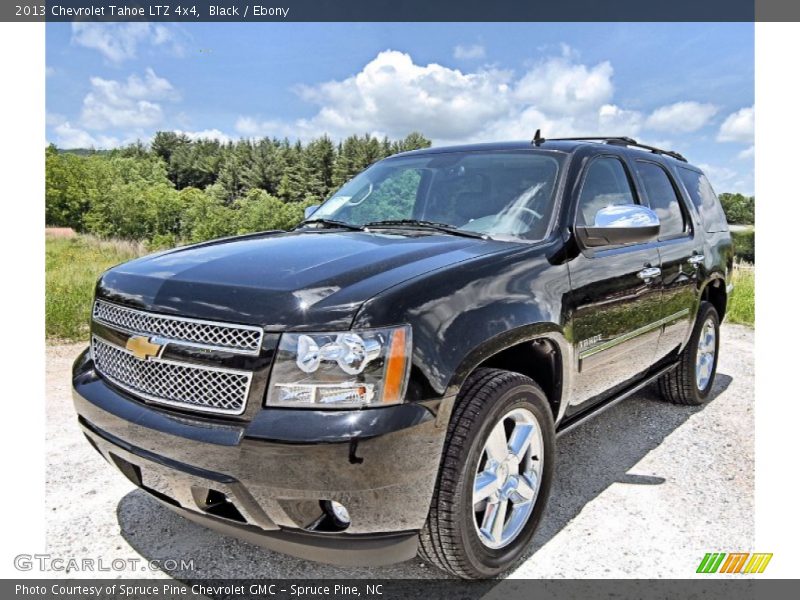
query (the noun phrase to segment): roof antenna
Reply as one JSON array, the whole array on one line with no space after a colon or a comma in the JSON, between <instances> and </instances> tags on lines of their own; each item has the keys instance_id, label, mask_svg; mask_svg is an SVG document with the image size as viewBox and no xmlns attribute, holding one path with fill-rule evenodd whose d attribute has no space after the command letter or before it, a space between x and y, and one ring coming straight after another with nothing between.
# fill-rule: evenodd
<instances>
[{"instance_id":1,"label":"roof antenna","mask_svg":"<svg viewBox=\"0 0 800 600\"><path fill-rule=\"evenodd\" d=\"M545 140L546 139L541 136L541 130L537 129L531 142L533 145L538 146L545 141Z\"/></svg>"}]
</instances>

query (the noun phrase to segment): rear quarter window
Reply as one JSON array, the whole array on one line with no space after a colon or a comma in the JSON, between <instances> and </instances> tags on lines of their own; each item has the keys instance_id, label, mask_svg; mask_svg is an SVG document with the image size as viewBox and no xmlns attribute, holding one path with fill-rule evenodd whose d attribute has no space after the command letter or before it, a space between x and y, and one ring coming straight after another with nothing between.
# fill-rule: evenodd
<instances>
[{"instance_id":1,"label":"rear quarter window","mask_svg":"<svg viewBox=\"0 0 800 600\"><path fill-rule=\"evenodd\" d=\"M728 231L727 220L718 198L707 178L703 173L682 167L677 167L678 175L686 188L690 198L699 213L705 231L710 232Z\"/></svg>"}]
</instances>

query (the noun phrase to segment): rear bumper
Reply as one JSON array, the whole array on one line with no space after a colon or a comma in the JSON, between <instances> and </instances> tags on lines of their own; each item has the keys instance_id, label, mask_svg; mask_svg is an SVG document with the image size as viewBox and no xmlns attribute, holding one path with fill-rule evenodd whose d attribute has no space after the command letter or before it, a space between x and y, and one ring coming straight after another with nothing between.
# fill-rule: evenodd
<instances>
[{"instance_id":1,"label":"rear bumper","mask_svg":"<svg viewBox=\"0 0 800 600\"><path fill-rule=\"evenodd\" d=\"M85 435L101 455L138 486L184 516L219 531L285 553L319 561L350 565L378 565L410 559L416 552L416 534L426 520L437 472L452 399L358 411L324 411L263 409L250 421L220 420L174 412L144 404L100 379L86 354L75 363L72 397ZM338 501L348 509L352 523L343 531L335 531L321 506L324 500Z\"/></svg>"}]
</instances>

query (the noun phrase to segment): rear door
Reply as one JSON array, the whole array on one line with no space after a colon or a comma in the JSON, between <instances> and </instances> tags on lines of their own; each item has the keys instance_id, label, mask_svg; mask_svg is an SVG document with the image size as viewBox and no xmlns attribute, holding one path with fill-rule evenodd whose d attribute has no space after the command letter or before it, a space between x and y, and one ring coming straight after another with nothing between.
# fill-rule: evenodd
<instances>
[{"instance_id":1,"label":"rear door","mask_svg":"<svg viewBox=\"0 0 800 600\"><path fill-rule=\"evenodd\" d=\"M688 339L699 299L699 288L698 277L703 265L702 236L696 236L688 206L680 193L677 183L665 167L655 161L639 160L633 162L634 168L644 201L656 212L661 223L658 248L660 258L663 296L660 306L659 318L663 324L663 331L654 357L654 361L676 355L683 343Z\"/></svg>"},{"instance_id":2,"label":"rear door","mask_svg":"<svg viewBox=\"0 0 800 600\"><path fill-rule=\"evenodd\" d=\"M576 347L577 374L574 380L573 397L566 415L576 414L605 399L646 371L652 364L660 333L661 297L658 243L649 242L615 247L584 249L568 263L571 285L571 290L567 306L571 313L572 336ZM609 205L641 203L635 190L629 166L617 155L600 155L591 160L585 168L578 188L575 225L593 225L596 211Z\"/></svg>"}]
</instances>

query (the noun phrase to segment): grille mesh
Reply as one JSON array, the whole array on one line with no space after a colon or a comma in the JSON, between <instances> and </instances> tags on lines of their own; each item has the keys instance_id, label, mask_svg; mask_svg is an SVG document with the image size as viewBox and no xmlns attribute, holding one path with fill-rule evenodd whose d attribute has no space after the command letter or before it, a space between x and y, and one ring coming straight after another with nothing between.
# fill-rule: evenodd
<instances>
[{"instance_id":1,"label":"grille mesh","mask_svg":"<svg viewBox=\"0 0 800 600\"><path fill-rule=\"evenodd\" d=\"M252 374L207 368L157 359L139 360L126 350L93 336L92 346L95 365L98 371L114 383L136 395L154 402L201 411L225 414L240 414L244 411Z\"/></svg>"},{"instance_id":2,"label":"grille mesh","mask_svg":"<svg viewBox=\"0 0 800 600\"><path fill-rule=\"evenodd\" d=\"M94 320L131 333L153 335L204 347L249 354L258 354L261 345L263 332L260 328L209 322L154 314L96 300L93 310Z\"/></svg>"}]
</instances>

